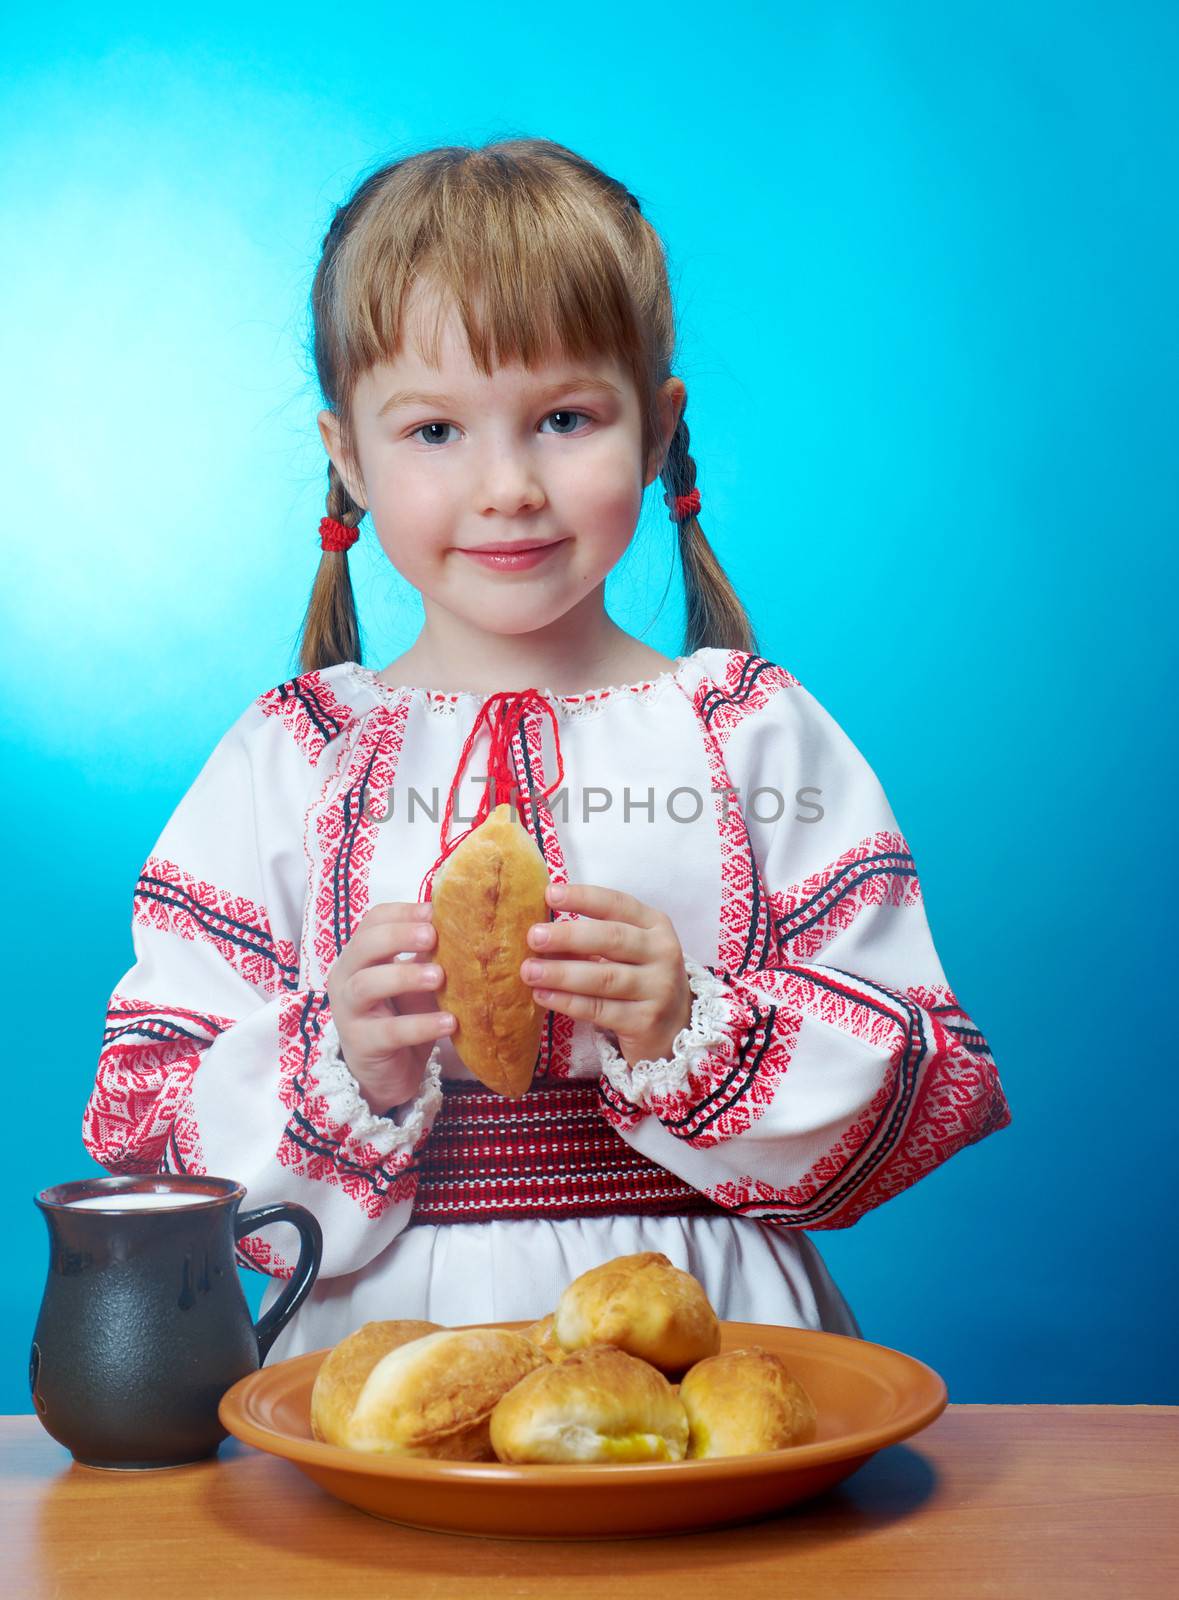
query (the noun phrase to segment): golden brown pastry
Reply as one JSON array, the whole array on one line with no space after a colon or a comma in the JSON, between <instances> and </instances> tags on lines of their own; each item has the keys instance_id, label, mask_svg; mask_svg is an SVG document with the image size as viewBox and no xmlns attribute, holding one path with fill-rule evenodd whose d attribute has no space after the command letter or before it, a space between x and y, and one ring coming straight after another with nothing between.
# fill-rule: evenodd
<instances>
[{"instance_id":1,"label":"golden brown pastry","mask_svg":"<svg viewBox=\"0 0 1179 1600\"><path fill-rule=\"evenodd\" d=\"M508 803L502 803L456 847L438 870L432 887L433 920L437 935L435 958L443 969L444 981L435 992L439 1009L452 1011L458 1023L450 1039L463 1062L482 1083L508 1098L521 1098L531 1083L544 1021L544 1010L533 1001L531 988L520 976L520 967L529 954L528 928L550 916L545 896L550 879L543 855Z\"/></svg>"},{"instance_id":2,"label":"golden brown pastry","mask_svg":"<svg viewBox=\"0 0 1179 1600\"><path fill-rule=\"evenodd\" d=\"M815 1437L817 1413L809 1396L779 1357L757 1345L721 1353L697 1363L682 1379L678 1392L688 1417L691 1432L688 1457L699 1458L746 1455L809 1442Z\"/></svg>"},{"instance_id":3,"label":"golden brown pastry","mask_svg":"<svg viewBox=\"0 0 1179 1600\"><path fill-rule=\"evenodd\" d=\"M661 1252L645 1252L617 1257L578 1276L563 1292L554 1315L557 1342L568 1351L599 1343L613 1345L652 1364L668 1376L677 1377L698 1361L720 1350L720 1324L701 1284L693 1275L676 1267Z\"/></svg>"},{"instance_id":4,"label":"golden brown pastry","mask_svg":"<svg viewBox=\"0 0 1179 1600\"><path fill-rule=\"evenodd\" d=\"M575 1352L556 1364L548 1364L525 1377L501 1398L490 1416L490 1438L496 1457L503 1462L629 1462L683 1460L688 1442L687 1413L666 1379L650 1365L611 1346L599 1345Z\"/></svg>"},{"instance_id":5,"label":"golden brown pastry","mask_svg":"<svg viewBox=\"0 0 1179 1600\"><path fill-rule=\"evenodd\" d=\"M489 1441L489 1417L498 1400L528 1373L549 1365L539 1348L520 1333L499 1328L442 1329L384 1347L376 1334L356 1344L354 1357L344 1359L334 1373L317 1374L318 1404L313 1390L313 1418L318 1417L317 1439L349 1449L386 1454L473 1461L494 1459Z\"/></svg>"},{"instance_id":6,"label":"golden brown pastry","mask_svg":"<svg viewBox=\"0 0 1179 1600\"><path fill-rule=\"evenodd\" d=\"M344 1429L360 1390L376 1362L392 1349L440 1329L440 1325L427 1321L403 1319L367 1322L334 1346L318 1370L311 1394L310 1418L313 1437L324 1442L335 1442Z\"/></svg>"},{"instance_id":7,"label":"golden brown pastry","mask_svg":"<svg viewBox=\"0 0 1179 1600\"><path fill-rule=\"evenodd\" d=\"M566 1353L557 1341L555 1333L555 1313L549 1313L543 1318L522 1330L525 1336L537 1345L550 1361L559 1361L565 1358Z\"/></svg>"}]
</instances>

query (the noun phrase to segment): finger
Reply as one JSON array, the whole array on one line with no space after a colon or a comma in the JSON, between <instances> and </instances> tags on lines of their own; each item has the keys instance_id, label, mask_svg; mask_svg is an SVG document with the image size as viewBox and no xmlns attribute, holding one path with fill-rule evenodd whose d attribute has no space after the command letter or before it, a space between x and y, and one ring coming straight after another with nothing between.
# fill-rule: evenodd
<instances>
[{"instance_id":1,"label":"finger","mask_svg":"<svg viewBox=\"0 0 1179 1600\"><path fill-rule=\"evenodd\" d=\"M576 1020L589 1020L604 1028L611 1029L621 1036L627 1034L633 1008L632 1003L594 995L585 995L559 990L533 990L533 1002L544 1008L560 1012Z\"/></svg>"},{"instance_id":2,"label":"finger","mask_svg":"<svg viewBox=\"0 0 1179 1600\"><path fill-rule=\"evenodd\" d=\"M548 990L614 999L637 1000L643 992L643 979L637 967L610 962L556 961L532 962L522 963L521 976L526 983ZM528 976L532 967L537 968L535 976Z\"/></svg>"},{"instance_id":3,"label":"finger","mask_svg":"<svg viewBox=\"0 0 1179 1600\"><path fill-rule=\"evenodd\" d=\"M545 894L550 905L559 905L562 911L575 911L594 918L611 918L637 927L650 929L659 926L665 919L664 914L622 891L592 884L569 883L562 885L550 884Z\"/></svg>"},{"instance_id":4,"label":"finger","mask_svg":"<svg viewBox=\"0 0 1179 1600\"><path fill-rule=\"evenodd\" d=\"M393 1017L362 1019L357 1022L354 1031L357 1048L367 1056L374 1057L411 1045L435 1038L454 1029L448 1026L449 1013L427 1012Z\"/></svg>"},{"instance_id":5,"label":"finger","mask_svg":"<svg viewBox=\"0 0 1179 1600\"><path fill-rule=\"evenodd\" d=\"M362 966L387 962L398 957L406 957L435 948L438 933L432 923L406 918L395 918L359 927L351 942L356 953L355 959Z\"/></svg>"},{"instance_id":6,"label":"finger","mask_svg":"<svg viewBox=\"0 0 1179 1600\"><path fill-rule=\"evenodd\" d=\"M591 918L571 918L553 922L536 924L528 930L529 947L539 953L559 952L636 963L649 959L648 936L646 930L618 921L601 921Z\"/></svg>"},{"instance_id":7,"label":"finger","mask_svg":"<svg viewBox=\"0 0 1179 1600\"><path fill-rule=\"evenodd\" d=\"M433 903L428 902L380 902L369 907L358 925L357 931L366 926L386 924L392 922L404 921L417 922L431 922L433 915Z\"/></svg>"},{"instance_id":8,"label":"finger","mask_svg":"<svg viewBox=\"0 0 1179 1600\"><path fill-rule=\"evenodd\" d=\"M387 1008L384 1003L412 993L435 994L442 986L444 976L441 968L434 963L422 964L413 962L396 961L363 968L353 975L349 994L355 1011L359 1013L379 1011Z\"/></svg>"}]
</instances>

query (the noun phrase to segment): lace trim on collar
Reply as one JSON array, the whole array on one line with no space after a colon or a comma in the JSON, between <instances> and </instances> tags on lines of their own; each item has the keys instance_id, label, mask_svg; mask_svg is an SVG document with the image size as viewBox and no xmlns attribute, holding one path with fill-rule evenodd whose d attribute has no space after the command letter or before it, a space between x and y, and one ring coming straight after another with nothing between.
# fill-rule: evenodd
<instances>
[{"instance_id":1,"label":"lace trim on collar","mask_svg":"<svg viewBox=\"0 0 1179 1600\"><path fill-rule=\"evenodd\" d=\"M606 686L574 695L557 694L546 687L537 691L546 699L552 702L559 718L581 718L595 715L613 699L625 698L628 703L646 704L656 699L674 682L693 657L678 657L674 667L637 683ZM473 691L440 692L416 686L391 686L382 681L374 670L356 663L349 663L353 674L379 697L392 701L410 697L421 701L432 714L446 716L462 713L470 717L486 699L486 695Z\"/></svg>"}]
</instances>

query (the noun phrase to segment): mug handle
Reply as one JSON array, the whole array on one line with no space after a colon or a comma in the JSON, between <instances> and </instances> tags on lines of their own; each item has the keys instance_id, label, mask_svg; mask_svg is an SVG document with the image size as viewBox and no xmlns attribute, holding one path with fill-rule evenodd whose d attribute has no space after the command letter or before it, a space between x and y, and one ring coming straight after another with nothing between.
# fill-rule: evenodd
<instances>
[{"instance_id":1,"label":"mug handle","mask_svg":"<svg viewBox=\"0 0 1179 1600\"><path fill-rule=\"evenodd\" d=\"M234 1218L234 1234L237 1242L260 1227L276 1221L289 1221L298 1231L300 1238L299 1256L291 1279L280 1297L254 1326L259 1350L259 1366L263 1364L275 1339L310 1291L318 1272L322 1256L322 1230L318 1220L310 1210L296 1203L279 1202L241 1213Z\"/></svg>"}]
</instances>

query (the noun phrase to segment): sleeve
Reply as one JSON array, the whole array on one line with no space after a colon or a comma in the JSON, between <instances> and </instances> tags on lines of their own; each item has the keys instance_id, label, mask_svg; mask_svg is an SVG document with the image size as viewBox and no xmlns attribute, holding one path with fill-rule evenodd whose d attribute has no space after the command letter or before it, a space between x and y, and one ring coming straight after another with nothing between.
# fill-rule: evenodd
<instances>
[{"instance_id":1,"label":"sleeve","mask_svg":"<svg viewBox=\"0 0 1179 1600\"><path fill-rule=\"evenodd\" d=\"M948 986L933 943L916 868L875 772L834 719L785 670L776 667L777 691L732 729L723 755L741 805L732 805L736 829L755 859L752 891L723 950L734 955L729 967L684 958L693 998L690 1021L675 1040L670 1058L627 1065L612 1031L595 1026L603 1114L634 1147L728 1209L770 1223L807 1229L842 1228L926 1175L959 1150L1010 1124L1010 1113L987 1041ZM785 808L773 823L756 820L777 805Z\"/></svg>"},{"instance_id":2,"label":"sleeve","mask_svg":"<svg viewBox=\"0 0 1179 1600\"><path fill-rule=\"evenodd\" d=\"M417 1180L416 1160L441 1102L439 1047L435 1046L417 1099L377 1116L344 1062L326 991L300 985L299 941L307 890L302 831L312 784L322 781L280 718L263 711L264 697L251 705L221 739L167 823L134 888L132 931L134 961L111 995L94 1086L83 1114L82 1141L95 1160L112 1173L188 1172L234 1178L246 1188L242 1211L282 1200L297 1202L315 1214L324 1234L320 1277L349 1273L365 1265L408 1221ZM293 1275L298 1241L292 1225L280 1221L245 1237L237 1250L240 1263L282 1279Z\"/></svg>"}]
</instances>

